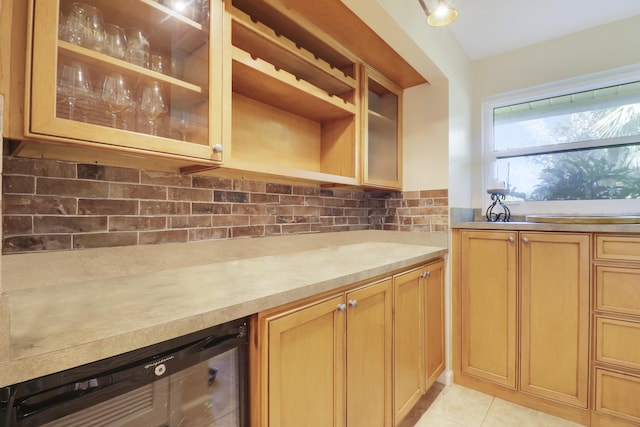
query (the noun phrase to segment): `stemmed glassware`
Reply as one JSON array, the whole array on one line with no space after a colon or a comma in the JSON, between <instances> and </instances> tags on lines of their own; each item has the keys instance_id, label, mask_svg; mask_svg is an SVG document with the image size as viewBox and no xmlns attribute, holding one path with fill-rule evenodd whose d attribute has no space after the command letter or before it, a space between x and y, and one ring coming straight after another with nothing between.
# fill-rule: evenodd
<instances>
[{"instance_id":1,"label":"stemmed glassware","mask_svg":"<svg viewBox=\"0 0 640 427\"><path fill-rule=\"evenodd\" d=\"M125 55L126 49L126 38L125 31L121 28L113 24L107 23L105 26L105 33L104 52L109 55L115 57L119 59L123 59Z\"/></svg>"},{"instance_id":2,"label":"stemmed glassware","mask_svg":"<svg viewBox=\"0 0 640 427\"><path fill-rule=\"evenodd\" d=\"M117 128L117 119L118 115L128 108L130 108L134 102L132 90L128 82L122 74L116 73L105 76L103 84L102 93L101 97L112 117L112 127ZM126 121L122 118L122 125L123 129L127 129Z\"/></svg>"},{"instance_id":3,"label":"stemmed glassware","mask_svg":"<svg viewBox=\"0 0 640 427\"><path fill-rule=\"evenodd\" d=\"M149 133L155 136L156 134L156 120L168 111L168 107L164 99L162 86L156 81L152 81L143 87L140 94L139 108L141 113L147 120L149 124Z\"/></svg>"},{"instance_id":4,"label":"stemmed glassware","mask_svg":"<svg viewBox=\"0 0 640 427\"><path fill-rule=\"evenodd\" d=\"M71 43L92 49L100 52L103 48L105 33L104 23L101 11L94 7L83 3L73 3L65 22L63 39Z\"/></svg>"},{"instance_id":5,"label":"stemmed glassware","mask_svg":"<svg viewBox=\"0 0 640 427\"><path fill-rule=\"evenodd\" d=\"M84 65L79 63L71 63L67 64L63 64L58 83L57 90L60 95L64 97L69 107L68 119L75 120L75 109L78 108L82 111L84 122L89 112L88 109L94 101L94 95L88 73Z\"/></svg>"},{"instance_id":6,"label":"stemmed glassware","mask_svg":"<svg viewBox=\"0 0 640 427\"><path fill-rule=\"evenodd\" d=\"M147 68L149 68L149 56L150 46L148 36L142 31L135 28L127 28L125 29L127 44L126 43L125 60L133 64Z\"/></svg>"},{"instance_id":7,"label":"stemmed glassware","mask_svg":"<svg viewBox=\"0 0 640 427\"><path fill-rule=\"evenodd\" d=\"M172 126L180 135L182 141L186 141L188 136L193 130L193 126L192 124L189 110L185 108L175 111L175 113L172 109Z\"/></svg>"}]
</instances>

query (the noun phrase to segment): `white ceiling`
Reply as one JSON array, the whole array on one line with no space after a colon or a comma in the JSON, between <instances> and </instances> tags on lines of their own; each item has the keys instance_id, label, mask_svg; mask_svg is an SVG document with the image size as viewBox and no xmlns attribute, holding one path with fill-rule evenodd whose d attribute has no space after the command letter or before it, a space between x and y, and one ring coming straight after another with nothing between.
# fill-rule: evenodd
<instances>
[{"instance_id":1,"label":"white ceiling","mask_svg":"<svg viewBox=\"0 0 640 427\"><path fill-rule=\"evenodd\" d=\"M640 14L640 0L448 0L459 12L459 18L449 27L472 60L476 60L586 29L635 16Z\"/></svg>"}]
</instances>

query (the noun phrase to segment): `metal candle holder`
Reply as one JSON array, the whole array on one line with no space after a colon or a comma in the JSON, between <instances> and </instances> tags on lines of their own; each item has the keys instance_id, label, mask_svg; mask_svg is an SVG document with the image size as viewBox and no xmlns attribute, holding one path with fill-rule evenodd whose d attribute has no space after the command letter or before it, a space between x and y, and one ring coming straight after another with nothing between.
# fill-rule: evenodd
<instances>
[{"instance_id":1,"label":"metal candle holder","mask_svg":"<svg viewBox=\"0 0 640 427\"><path fill-rule=\"evenodd\" d=\"M511 214L509 209L503 201L505 197L511 191L508 189L488 189L487 193L491 195L492 204L487 208L486 215L487 221L492 222L509 222ZM498 212L493 212L496 207Z\"/></svg>"}]
</instances>

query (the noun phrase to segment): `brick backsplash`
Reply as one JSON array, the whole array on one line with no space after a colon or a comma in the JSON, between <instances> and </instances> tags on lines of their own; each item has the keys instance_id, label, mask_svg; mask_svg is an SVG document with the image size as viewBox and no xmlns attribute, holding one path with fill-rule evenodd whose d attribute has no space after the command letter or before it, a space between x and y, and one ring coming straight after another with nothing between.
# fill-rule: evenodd
<instances>
[{"instance_id":1,"label":"brick backsplash","mask_svg":"<svg viewBox=\"0 0 640 427\"><path fill-rule=\"evenodd\" d=\"M193 175L185 175L117 167L28 158L4 157L3 186L3 254L152 244L293 234L375 229L426 232L446 231L448 227L448 190L434 190L399 192L369 192L356 189L330 189L247 180Z\"/></svg>"}]
</instances>

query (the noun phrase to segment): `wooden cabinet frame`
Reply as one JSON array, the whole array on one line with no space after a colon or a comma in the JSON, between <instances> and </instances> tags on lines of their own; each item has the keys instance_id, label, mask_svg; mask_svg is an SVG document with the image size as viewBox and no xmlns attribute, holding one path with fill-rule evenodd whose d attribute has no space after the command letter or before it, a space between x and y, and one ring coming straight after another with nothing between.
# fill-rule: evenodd
<instances>
[{"instance_id":1,"label":"wooden cabinet frame","mask_svg":"<svg viewBox=\"0 0 640 427\"><path fill-rule=\"evenodd\" d=\"M185 38L179 42L171 41L167 43L180 43L191 55L184 64L185 70L204 69L199 78L209 83L203 84L193 83L195 76L189 75L184 80L131 64L117 58L57 39L49 29L58 27L59 10L62 0L50 1L30 0L29 7L27 41L28 50L26 72L27 80L25 100L25 137L85 147L108 149L124 152L144 154L206 163L213 167L222 160L221 153L212 148L221 142L221 128L219 124L222 108L222 70L221 55L222 49L221 2L211 1L211 30L174 12L155 2L148 0L134 0L130 2L126 13L114 8L114 3L103 0L92 0L105 14L105 22L116 22L123 25L133 25L137 15L139 24L146 19L157 19L165 29L153 33L152 42L164 42L163 35L171 34L179 29L184 32ZM194 142L130 131L60 117L57 113L57 69L63 57L65 61L77 61L94 68L94 76L110 72L118 72L138 81L157 81L164 85L165 95L179 107L196 103L209 107L197 113L207 120L206 134L202 134L199 128L194 131ZM204 61L198 52L206 49ZM203 48L200 40L208 40ZM119 14L123 14L120 23Z\"/></svg>"}]
</instances>

